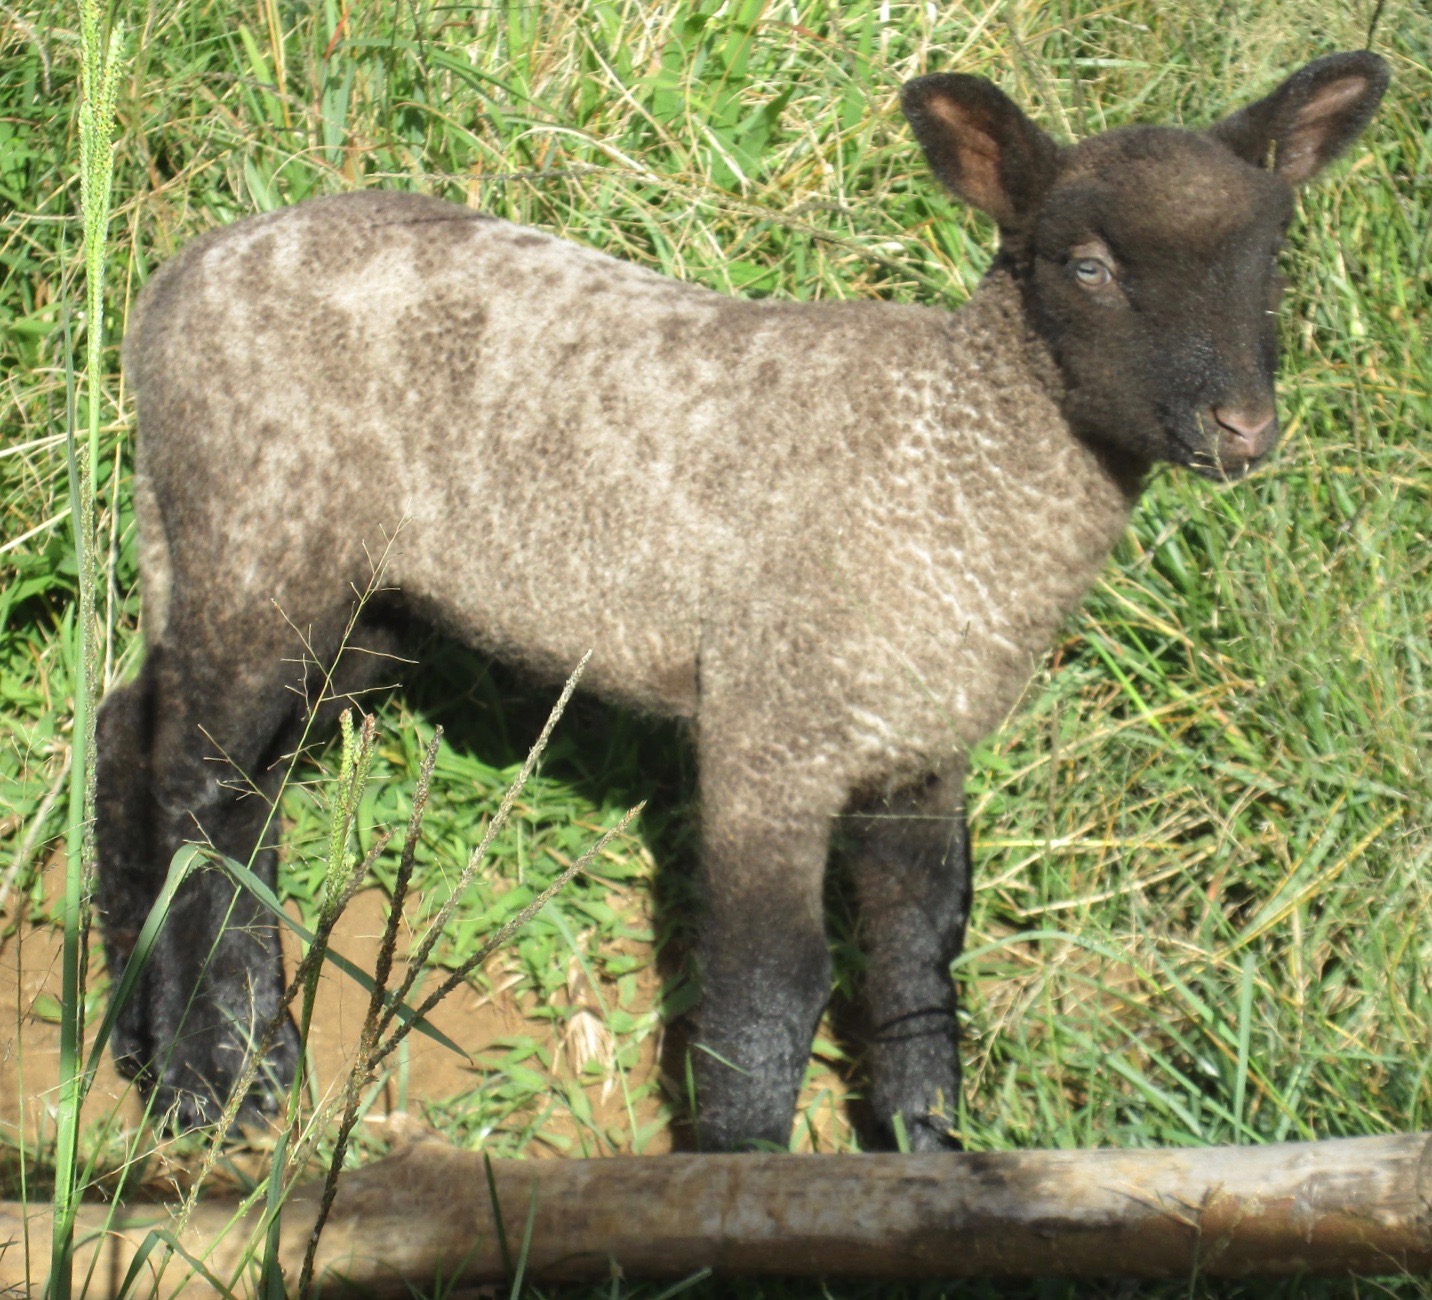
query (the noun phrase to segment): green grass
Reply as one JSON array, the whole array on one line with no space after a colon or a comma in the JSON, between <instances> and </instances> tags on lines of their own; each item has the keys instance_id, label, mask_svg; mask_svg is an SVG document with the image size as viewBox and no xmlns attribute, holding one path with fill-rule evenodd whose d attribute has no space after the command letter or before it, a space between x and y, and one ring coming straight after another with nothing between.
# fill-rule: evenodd
<instances>
[{"instance_id":1,"label":"green grass","mask_svg":"<svg viewBox=\"0 0 1432 1300\"><path fill-rule=\"evenodd\" d=\"M1432 272L1432 17L1418 0L1388 0L1374 42L1395 67L1389 99L1351 158L1303 196L1286 259L1281 453L1249 482L1229 489L1161 472L1104 578L1060 638L1020 713L980 750L970 786L978 887L962 978L968 1079L958 1122L971 1148L1250 1142L1432 1128ZM722 290L802 299L869 297L959 305L987 264L991 231L938 193L897 113L897 86L910 75L950 67L991 76L1061 137L1139 120L1201 122L1236 107L1312 56L1362 45L1372 5L1310 0L1174 5L1135 0L985 3L430 3L181 0L125 5L96 481L101 675L123 680L141 652L128 473L134 425L114 352L132 296L152 269L195 234L257 210L364 185L414 189L463 200ZM568 888L477 980L516 999L522 1021L498 1043L476 1044L474 1089L422 1112L444 1136L496 1152L641 1150L681 1098L654 1110L635 1069L661 1010L644 991L655 929L653 861L689 862L689 760L673 731L580 704L568 716L434 957L454 967L638 800L659 789L637 836ZM6 931L58 919L77 688L78 565L68 519L66 318L81 357L85 319L77 128L79 28L72 10L43 0L11 0L0 12L0 859ZM405 823L422 754L436 724L444 728L414 889L433 908L445 897L552 701L444 644L407 694L384 702L356 842ZM310 922L320 911L337 749L329 746L285 794L286 889ZM809 1092L808 1125L823 1149L851 1142L818 1069ZM611 1055L577 1070L559 1044L580 1014L604 1027ZM105 1164L146 1152L153 1138L100 1135L87 1111L83 1149ZM599 1120L590 1102L608 1078L650 1122ZM831 1295L935 1295L942 1288L848 1288ZM676 973L662 995L672 1015L693 995ZM33 1182L47 1151L12 1161ZM1422 1293L1409 1282L1359 1293ZM744 1294L819 1295L751 1285ZM1056 1284L1002 1293L1064 1295ZM376 871L391 886L394 853Z\"/></svg>"}]
</instances>

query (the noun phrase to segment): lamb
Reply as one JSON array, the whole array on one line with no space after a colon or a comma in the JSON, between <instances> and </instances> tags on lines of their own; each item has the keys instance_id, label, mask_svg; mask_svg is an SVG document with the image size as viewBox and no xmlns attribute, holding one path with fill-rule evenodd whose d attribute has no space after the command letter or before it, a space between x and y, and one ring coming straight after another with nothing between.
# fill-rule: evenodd
<instances>
[{"instance_id":1,"label":"lamb","mask_svg":"<svg viewBox=\"0 0 1432 1300\"><path fill-rule=\"evenodd\" d=\"M368 192L314 200L197 238L147 284L124 341L140 424L135 481L148 651L137 679L109 694L99 719L98 898L109 970L116 984L175 850L199 840L275 879L269 809L315 667L334 660L377 551L387 550L386 593L361 607L355 640L380 649L406 621L427 619L504 660L558 679L591 647L586 688L638 710L689 720L698 762L705 902L696 1047L699 1146L712 1151L788 1142L801 1073L831 984L821 889L833 851L853 875L868 963L871 1107L889 1142L900 1122L917 1151L952 1143L940 1113L959 1093L956 1000L950 974L970 909L969 843L961 801L966 755L1013 707L1057 629L1101 569L1157 460L1223 480L1240 478L1274 447L1276 258L1298 187L1342 152L1370 120L1389 78L1383 60L1364 51L1320 58L1241 111L1201 131L1140 125L1059 146L987 80L948 73L906 84L902 108L939 181L998 224L1001 245L985 281L958 313L875 302L806 304L733 299L426 196ZM116 1060L181 1127L212 1123L282 989L276 928L220 871L189 878L115 1031ZM271 1109L296 1070L300 1044L288 1024L245 1105ZM345 655L338 668L340 694L371 683L374 657Z\"/></svg>"}]
</instances>

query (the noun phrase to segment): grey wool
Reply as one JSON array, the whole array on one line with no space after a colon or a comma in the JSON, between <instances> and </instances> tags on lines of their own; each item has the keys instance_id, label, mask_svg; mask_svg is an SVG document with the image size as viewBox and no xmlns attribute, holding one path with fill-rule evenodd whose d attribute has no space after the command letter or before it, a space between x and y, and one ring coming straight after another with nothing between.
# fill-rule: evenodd
<instances>
[{"instance_id":1,"label":"grey wool","mask_svg":"<svg viewBox=\"0 0 1432 1300\"><path fill-rule=\"evenodd\" d=\"M276 864L267 809L315 672L333 661L380 556L384 593L361 609L353 641L378 650L406 622L425 621L524 669L558 680L591 648L585 688L642 711L689 720L697 757L705 898L699 953L704 994L692 1039L703 1149L787 1142L800 1077L830 982L821 897L833 852L849 863L867 952L871 1108L887 1142L901 1123L918 1150L951 1141L939 1117L959 1091L955 995L948 969L962 942L971 885L961 791L966 753L1014 708L1039 657L1107 560L1154 461L1171 460L1214 478L1238 478L1273 448L1276 253L1299 185L1343 150L1369 120L1387 82L1383 61L1363 52L1319 59L1242 112L1203 131L1138 126L1060 147L987 81L942 73L906 86L904 111L939 180L997 221L1002 248L982 286L958 313L881 303L811 304L733 299L430 197L372 192L315 200L198 238L152 277L129 324L123 356L140 415L136 486L148 654L138 679L110 694L100 718L100 909L111 972L122 971L177 845L204 839L273 880ZM282 986L273 924L215 871L186 884L115 1035L117 1059L183 1127L212 1121ZM297 1066L297 1038L287 1025L249 1104L269 1107ZM355 690L391 667L350 649L338 668L339 689Z\"/></svg>"}]
</instances>

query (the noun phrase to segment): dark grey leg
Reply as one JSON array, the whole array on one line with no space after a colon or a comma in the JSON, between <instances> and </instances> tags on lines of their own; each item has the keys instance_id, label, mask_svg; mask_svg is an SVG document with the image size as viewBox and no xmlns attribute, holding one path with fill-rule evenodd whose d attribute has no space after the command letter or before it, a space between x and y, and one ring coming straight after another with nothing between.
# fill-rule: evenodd
<instances>
[{"instance_id":1,"label":"dark grey leg","mask_svg":"<svg viewBox=\"0 0 1432 1300\"><path fill-rule=\"evenodd\" d=\"M185 843L205 843L248 867L272 890L276 884L275 822L269 813L284 774L280 757L295 743L308 708L319 709L312 734L319 735L351 695L390 675L398 636L392 624L366 621L340 659L325 702L318 699L324 675L303 665L297 637L273 609L229 613L225 625L190 625L177 601L164 644L151 649L136 681L109 694L98 718L98 903L112 986L117 987L176 851ZM134 994L121 1009L112 1046L118 1067L152 1095L155 1109L186 1129L218 1118L253 1046L275 1017L284 985L278 925L262 906L218 869L202 869L178 893ZM249 1111L268 1112L279 1107L297 1068L301 1046L288 1016L244 1104ZM336 650L348 613L340 607L321 625L309 622L310 646Z\"/></svg>"},{"instance_id":2,"label":"dark grey leg","mask_svg":"<svg viewBox=\"0 0 1432 1300\"><path fill-rule=\"evenodd\" d=\"M152 902L162 886L164 875L157 838L158 811L153 799L150 754L152 746L156 656L152 651L136 680L107 694L97 718L96 828L99 865L96 887L102 934L112 989L118 986ZM125 1077L135 1077L148 1066L153 1052L147 1017L143 1012L148 997L146 972L134 995L121 1008L110 1043L117 1068Z\"/></svg>"},{"instance_id":3,"label":"dark grey leg","mask_svg":"<svg viewBox=\"0 0 1432 1300\"><path fill-rule=\"evenodd\" d=\"M206 843L247 866L272 889L277 873L269 808L282 772L260 770L293 717L297 701L281 677L294 669L273 663L266 684L246 690L264 671L230 665L227 673L161 648L152 651L137 680L107 698L99 720L98 814L99 896L102 926L113 985L117 987L147 914L162 886L174 853L186 842ZM282 964L276 923L255 900L220 871L204 869L191 876L176 896L139 984L121 1012L113 1045L118 1066L152 1095L156 1114L168 1114L179 1129L209 1123L218 1117L251 1048L277 1011L282 987ZM286 1018L269 1059L244 1104L251 1110L272 1111L292 1079L299 1055L296 1032Z\"/></svg>"},{"instance_id":4,"label":"dark grey leg","mask_svg":"<svg viewBox=\"0 0 1432 1300\"><path fill-rule=\"evenodd\" d=\"M952 1114L958 1103L960 1083L956 997L949 967L962 948L971 899L969 848L963 812L962 773L899 792L852 815L846 824L845 845L857 890L862 944L868 958L864 987L871 1029L870 1055L871 1107L887 1141L894 1146L894 1116L900 1115L913 1150L940 1150L957 1145L932 1110Z\"/></svg>"},{"instance_id":5,"label":"dark grey leg","mask_svg":"<svg viewBox=\"0 0 1432 1300\"><path fill-rule=\"evenodd\" d=\"M690 1049L697 1086L697 1142L703 1151L741 1150L767 1144L786 1149L817 1022L831 992L831 966L824 922L823 891L833 818L844 801L844 791L829 788L795 741L783 743L768 737L797 734L774 722L764 734L750 725L753 704L743 678L735 687L719 678L719 655L713 652L703 661L703 704L698 743L705 908L697 945L703 996Z\"/></svg>"},{"instance_id":6,"label":"dark grey leg","mask_svg":"<svg viewBox=\"0 0 1432 1300\"><path fill-rule=\"evenodd\" d=\"M278 923L247 891L236 887L221 869L204 869L189 878L178 893L151 963L147 1006L154 1049L154 1105L157 1113L174 1112L176 1128L192 1128L217 1120L252 1050L277 1016L284 982ZM277 795L278 772L259 781L259 791L241 795L229 789L165 817L170 843L207 842L224 855L246 865L271 890L275 888L277 861L269 802ZM245 1100L244 1109L262 1114L279 1111L297 1070L301 1049L292 1019L285 1013L278 1024L278 1034Z\"/></svg>"},{"instance_id":7,"label":"dark grey leg","mask_svg":"<svg viewBox=\"0 0 1432 1300\"><path fill-rule=\"evenodd\" d=\"M831 969L821 907L821 888L827 839L823 831L809 827L707 836L707 898L699 949L703 997L692 1049L699 1107L698 1144L706 1152L751 1149L767 1144L787 1148L799 1090L819 1017L831 991Z\"/></svg>"}]
</instances>

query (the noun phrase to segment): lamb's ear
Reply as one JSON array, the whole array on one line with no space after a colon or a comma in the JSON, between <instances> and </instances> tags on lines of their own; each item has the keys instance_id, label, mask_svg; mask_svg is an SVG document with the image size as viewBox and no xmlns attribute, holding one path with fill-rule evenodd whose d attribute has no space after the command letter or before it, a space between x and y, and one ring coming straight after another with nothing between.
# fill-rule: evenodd
<instances>
[{"instance_id":1,"label":"lamb's ear","mask_svg":"<svg viewBox=\"0 0 1432 1300\"><path fill-rule=\"evenodd\" d=\"M994 85L982 78L959 74L934 74L907 82L902 91L902 108L935 174L957 197L988 214L1003 228L1016 227L1033 210L1053 180L1058 146Z\"/></svg>"},{"instance_id":2,"label":"lamb's ear","mask_svg":"<svg viewBox=\"0 0 1432 1300\"><path fill-rule=\"evenodd\" d=\"M1270 167L1294 186L1306 182L1342 152L1368 124L1390 80L1387 61L1368 51L1333 54L1314 61L1293 74L1272 93L1210 127L1208 132L1252 165Z\"/></svg>"}]
</instances>

